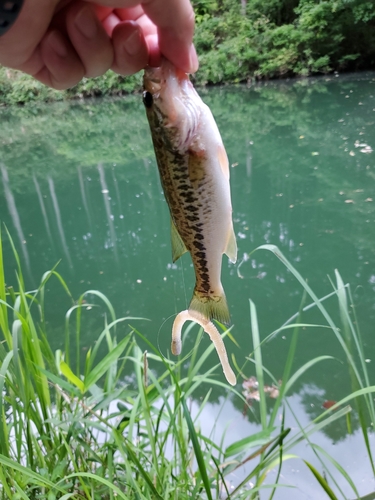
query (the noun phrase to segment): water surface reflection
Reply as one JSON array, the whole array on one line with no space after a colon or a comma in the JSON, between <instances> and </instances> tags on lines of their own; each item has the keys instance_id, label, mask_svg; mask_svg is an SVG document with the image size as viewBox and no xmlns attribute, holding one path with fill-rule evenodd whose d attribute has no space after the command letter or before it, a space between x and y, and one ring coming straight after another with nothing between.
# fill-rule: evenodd
<instances>
[{"instance_id":1,"label":"water surface reflection","mask_svg":"<svg viewBox=\"0 0 375 500\"><path fill-rule=\"evenodd\" d=\"M235 229L238 238L240 269L223 260L223 279L234 324L233 333L241 349L227 340L227 347L241 365L252 350L249 316L249 297L256 303L263 338L282 324L299 309L303 291L284 266L268 252L249 253L263 243L276 244L309 282L319 297L332 292L331 280L337 267L345 281L351 283L357 313L370 366L374 363L375 285L374 241L375 237L375 74L270 83L261 86L207 89L201 92L217 119L230 160ZM163 198L142 103L138 96L121 99L80 103L60 103L32 108L2 109L0 113L1 168L0 217L11 232L28 274L28 286L34 287L44 272L61 260L58 269L66 279L75 297L87 289L98 289L108 296L119 314L150 318L151 322L140 322L138 328L168 353L172 316L188 305L193 288L193 271L188 255L174 265L171 258L168 211ZM326 399L338 400L351 390L347 367L334 335L328 329L316 328L301 332L295 369L314 356L330 353L341 362L326 362L324 367L308 371L295 387L290 402L297 400L304 408L304 415L310 415L315 394L306 392L306 387L316 387L316 395L323 391ZM278 380L282 375L291 336L286 332L264 346L264 362ZM61 290L50 284L49 325L55 347L61 347L56 325L61 325L69 302L61 297ZM15 283L14 263L9 242L4 240L8 284ZM82 350L93 344L99 329L94 315L86 334L82 338ZM339 426L326 432L332 442L343 441L347 429ZM322 323L323 319L310 309L303 317L304 322ZM193 347L194 329L184 346L185 353ZM223 396L216 386L211 394L213 403ZM255 373L251 364L245 366L246 377ZM329 306L337 319L336 303L332 298ZM203 339L202 350L210 340Z\"/></svg>"}]
</instances>

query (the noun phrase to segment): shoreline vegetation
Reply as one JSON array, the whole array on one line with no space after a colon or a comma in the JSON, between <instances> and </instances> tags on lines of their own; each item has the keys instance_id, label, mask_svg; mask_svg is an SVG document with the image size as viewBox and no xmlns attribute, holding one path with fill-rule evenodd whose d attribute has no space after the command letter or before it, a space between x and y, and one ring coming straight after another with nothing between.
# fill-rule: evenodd
<instances>
[{"instance_id":1,"label":"shoreline vegetation","mask_svg":"<svg viewBox=\"0 0 375 500\"><path fill-rule=\"evenodd\" d=\"M213 351L213 343L199 356L198 349L203 332L199 333L193 350L185 357L173 361L166 357L136 329L137 317L117 318L109 300L98 290L90 290L74 300L62 276L54 269L45 273L36 289L26 290L19 257L11 240L17 270L10 286L6 284L0 235L0 391L0 499L86 499L90 500L143 499L258 500L262 491L271 500L280 488L294 486L283 482L282 466L289 459L298 460L315 478L317 486L329 499L360 498L362 485L356 485L350 474L325 451L313 442L314 434L340 422L345 425L349 435L359 427L363 437L361 456L366 456L374 475L375 471L369 435L375 418L374 392L375 386L371 386L361 336L351 317L353 307L350 289L336 272L333 292L319 299L298 272L274 245L265 245L255 250L272 252L300 283L306 298L299 311L277 330L261 340L255 304L250 301L250 327L253 349L242 368L233 359L238 375L237 388L228 387L216 373L216 367L204 372L202 364ZM313 420L304 426L293 412L288 397L303 374L316 364L338 361L330 356L318 356L300 366L297 354L301 331L319 326L305 324L305 312L315 306L322 314L322 328L329 328L345 356L351 383L347 396L337 402L330 401ZM224 442L227 430L218 443L212 431L206 436L199 421L215 384L227 389L230 399L239 399L261 430L226 446ZM71 305L65 316L65 346L53 352L49 339L46 304L49 280L56 280L61 286L61 295L70 297ZM263 344L282 330L291 342L280 381L262 364ZM104 308L104 326L95 343L85 354L81 354L81 338L88 326L85 311L89 307ZM239 387L241 383L255 381L249 374L255 370L259 404L253 407ZM314 450L316 464L294 453L299 442ZM326 308L333 300L339 313L338 327ZM295 428L286 426L286 414L294 414ZM266 392L270 387L275 392L272 403ZM198 410L191 411L193 401Z\"/></svg>"},{"instance_id":2,"label":"shoreline vegetation","mask_svg":"<svg viewBox=\"0 0 375 500\"><path fill-rule=\"evenodd\" d=\"M197 86L217 84L242 83L268 79L325 74L335 72L369 70L375 68L375 3L370 0L192 0L196 16L195 42L200 61L200 69L192 79ZM44 102L112 95L121 95L140 92L142 84L142 72L130 77L124 77L109 71L103 76L92 79L85 79L73 88L60 92L46 87L32 78L17 71L0 67L0 106L40 101Z\"/></svg>"}]
</instances>

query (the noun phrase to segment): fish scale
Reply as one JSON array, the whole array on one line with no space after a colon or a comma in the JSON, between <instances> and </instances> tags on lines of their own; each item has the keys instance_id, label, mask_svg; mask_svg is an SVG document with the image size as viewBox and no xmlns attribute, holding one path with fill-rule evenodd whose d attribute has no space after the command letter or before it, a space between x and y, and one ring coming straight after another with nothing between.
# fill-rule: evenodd
<instances>
[{"instance_id":1,"label":"fish scale","mask_svg":"<svg viewBox=\"0 0 375 500\"><path fill-rule=\"evenodd\" d=\"M144 81L145 95L144 100L162 185L170 211L172 222L172 247L174 262L187 250L191 255L196 277L196 284L189 310L194 310L210 320L214 318L226 323L230 320L227 304L220 278L222 253L227 253L233 262L236 258L236 246L232 223L228 163L219 132L209 109L201 100L185 74L178 71L171 64L164 60L161 68L148 68L145 72Z\"/></svg>"},{"instance_id":2,"label":"fish scale","mask_svg":"<svg viewBox=\"0 0 375 500\"><path fill-rule=\"evenodd\" d=\"M171 216L172 255L175 262L187 250L192 258L196 279L193 296L188 310L177 314L172 333L172 352L178 354L181 348L180 343L182 323L189 319L196 321L203 326L214 342L228 380L232 383L236 379L229 366L224 345L218 332L211 320L216 319L224 323L229 323L230 317L225 295L221 282L222 253L226 253L232 262L236 262L237 248L233 228L231 199L230 195L228 159L216 124L210 110L199 97L186 74L178 70L170 63L164 59L160 68L146 68L144 78L144 101L162 185Z\"/></svg>"}]
</instances>

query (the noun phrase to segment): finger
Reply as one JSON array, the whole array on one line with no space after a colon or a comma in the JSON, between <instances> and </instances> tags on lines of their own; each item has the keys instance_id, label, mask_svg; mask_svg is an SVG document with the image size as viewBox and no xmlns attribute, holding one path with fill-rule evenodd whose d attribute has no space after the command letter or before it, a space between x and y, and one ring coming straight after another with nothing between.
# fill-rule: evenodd
<instances>
[{"instance_id":1,"label":"finger","mask_svg":"<svg viewBox=\"0 0 375 500\"><path fill-rule=\"evenodd\" d=\"M145 38L149 56L148 59L148 64L152 66L159 66L161 61L160 56L161 58L159 47L157 31L157 28L153 22L144 14L143 9L139 6L128 9L116 9L105 21L105 26L108 33L112 33L113 28L119 23L118 19L127 20L133 19L138 25L140 27Z\"/></svg>"},{"instance_id":2,"label":"finger","mask_svg":"<svg viewBox=\"0 0 375 500\"><path fill-rule=\"evenodd\" d=\"M144 14L143 9L139 6L133 8L127 9L113 9L105 15L104 14L103 8L100 10L99 17L107 33L111 36L114 28L118 24L122 21L136 21L137 23L142 29L144 36L148 36L150 34L157 34L157 28L148 17Z\"/></svg>"},{"instance_id":3,"label":"finger","mask_svg":"<svg viewBox=\"0 0 375 500\"><path fill-rule=\"evenodd\" d=\"M148 61L148 48L144 36L140 27L133 21L127 21L118 24L114 29L112 34L112 38L115 55L114 62L112 68L115 72L124 75L128 75L136 73L146 66Z\"/></svg>"},{"instance_id":4,"label":"finger","mask_svg":"<svg viewBox=\"0 0 375 500\"><path fill-rule=\"evenodd\" d=\"M160 66L161 62L161 56L159 48L158 39L157 34L151 34L148 36L146 36L146 41L148 49L149 58L148 59L148 64L153 67L157 67Z\"/></svg>"},{"instance_id":5,"label":"finger","mask_svg":"<svg viewBox=\"0 0 375 500\"><path fill-rule=\"evenodd\" d=\"M144 35L146 37L150 35L157 35L157 28L153 22L149 19L150 18L143 13L134 19L140 27L141 28ZM121 17L121 15L119 12L119 16Z\"/></svg>"},{"instance_id":6,"label":"finger","mask_svg":"<svg viewBox=\"0 0 375 500\"><path fill-rule=\"evenodd\" d=\"M126 9L134 7L140 4L142 0L100 0L100 4L101 8L107 7L111 8L111 10L119 8ZM87 2L97 4L99 0L84 0L87 1Z\"/></svg>"},{"instance_id":7,"label":"finger","mask_svg":"<svg viewBox=\"0 0 375 500\"><path fill-rule=\"evenodd\" d=\"M158 28L159 47L162 54L177 66L186 72L195 72L198 68L198 59L192 42L193 38L195 21L193 8L189 0L145 0L142 4L145 13Z\"/></svg>"},{"instance_id":8,"label":"finger","mask_svg":"<svg viewBox=\"0 0 375 500\"><path fill-rule=\"evenodd\" d=\"M118 17L122 20L138 20L143 14L144 16L144 11L141 5L140 4L133 7L126 8L122 9L116 8L114 11Z\"/></svg>"},{"instance_id":9,"label":"finger","mask_svg":"<svg viewBox=\"0 0 375 500\"><path fill-rule=\"evenodd\" d=\"M39 42L45 33L47 29L58 0L39 0L37 10L34 3L29 1L25 1L17 18L10 30L0 37L0 64L18 69L27 63L37 49Z\"/></svg>"},{"instance_id":10,"label":"finger","mask_svg":"<svg viewBox=\"0 0 375 500\"><path fill-rule=\"evenodd\" d=\"M102 25L109 37L112 37L112 34L115 27L121 22L117 15L113 13L109 14L106 18L102 20Z\"/></svg>"},{"instance_id":11,"label":"finger","mask_svg":"<svg viewBox=\"0 0 375 500\"><path fill-rule=\"evenodd\" d=\"M85 71L84 67L76 52L67 38L62 33L57 30L52 30L45 36L40 45L40 51L44 66L40 71L33 76L45 84L58 90L62 90L74 86L83 78Z\"/></svg>"},{"instance_id":12,"label":"finger","mask_svg":"<svg viewBox=\"0 0 375 500\"><path fill-rule=\"evenodd\" d=\"M83 2L78 2L73 4L69 9L66 16L66 29L72 44L85 69L85 77L95 77L104 74L112 65L114 56L113 49L110 39L102 25L96 16L92 7Z\"/></svg>"},{"instance_id":13,"label":"finger","mask_svg":"<svg viewBox=\"0 0 375 500\"><path fill-rule=\"evenodd\" d=\"M189 0L143 0L139 6L140 0L100 0L101 5L106 6L116 7L115 12L118 17L129 20L128 13L130 10L134 20L138 20L141 15L142 11L148 16L153 24L157 26L159 50L178 67L187 72L195 72L198 68L198 60L195 49L192 43L195 22L193 9ZM94 2L98 0L86 0ZM124 13L122 17L121 12Z\"/></svg>"}]
</instances>

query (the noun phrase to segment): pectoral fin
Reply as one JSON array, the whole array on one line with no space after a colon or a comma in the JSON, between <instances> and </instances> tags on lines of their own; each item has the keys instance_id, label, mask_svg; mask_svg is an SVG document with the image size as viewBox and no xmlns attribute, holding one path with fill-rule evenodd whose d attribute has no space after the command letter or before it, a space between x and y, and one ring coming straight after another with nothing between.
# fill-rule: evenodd
<instances>
[{"instance_id":1,"label":"pectoral fin","mask_svg":"<svg viewBox=\"0 0 375 500\"><path fill-rule=\"evenodd\" d=\"M172 252L172 256L173 262L176 262L184 253L188 251L183 241L180 236L176 227L172 219L171 220L171 234Z\"/></svg>"},{"instance_id":2,"label":"pectoral fin","mask_svg":"<svg viewBox=\"0 0 375 500\"><path fill-rule=\"evenodd\" d=\"M226 247L224 252L232 263L235 263L237 259L237 246L233 226L232 226L230 230L228 239Z\"/></svg>"},{"instance_id":3,"label":"pectoral fin","mask_svg":"<svg viewBox=\"0 0 375 500\"><path fill-rule=\"evenodd\" d=\"M223 144L219 144L218 147L218 158L221 169L226 179L229 179L229 164L227 154Z\"/></svg>"}]
</instances>

